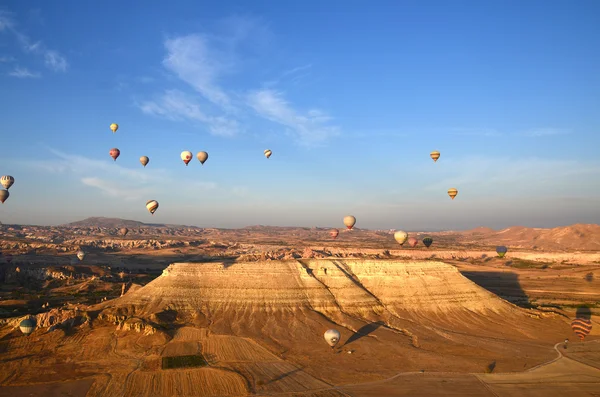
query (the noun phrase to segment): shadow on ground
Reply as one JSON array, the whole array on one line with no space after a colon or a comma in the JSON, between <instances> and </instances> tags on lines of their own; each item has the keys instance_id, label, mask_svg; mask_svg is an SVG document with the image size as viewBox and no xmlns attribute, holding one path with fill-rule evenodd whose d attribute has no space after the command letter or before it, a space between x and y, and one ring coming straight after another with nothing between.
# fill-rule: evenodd
<instances>
[{"instance_id":1,"label":"shadow on ground","mask_svg":"<svg viewBox=\"0 0 600 397\"><path fill-rule=\"evenodd\" d=\"M517 274L510 272L467 271L460 271L467 278L483 288L516 305L525 308L533 308L528 296L522 288Z\"/></svg>"}]
</instances>

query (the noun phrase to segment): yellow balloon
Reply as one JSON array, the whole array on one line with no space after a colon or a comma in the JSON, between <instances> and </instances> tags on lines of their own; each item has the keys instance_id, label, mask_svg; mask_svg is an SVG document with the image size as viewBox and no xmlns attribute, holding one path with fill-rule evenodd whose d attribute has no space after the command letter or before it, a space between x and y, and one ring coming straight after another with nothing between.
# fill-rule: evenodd
<instances>
[{"instance_id":1,"label":"yellow balloon","mask_svg":"<svg viewBox=\"0 0 600 397\"><path fill-rule=\"evenodd\" d=\"M264 152L264 156L265 154L266 158L269 158L271 156L272 152L271 150L267 149Z\"/></svg>"},{"instance_id":2,"label":"yellow balloon","mask_svg":"<svg viewBox=\"0 0 600 397\"><path fill-rule=\"evenodd\" d=\"M439 158L440 156L440 152L438 151L434 151L430 153L430 157L434 160L435 163Z\"/></svg>"},{"instance_id":3,"label":"yellow balloon","mask_svg":"<svg viewBox=\"0 0 600 397\"><path fill-rule=\"evenodd\" d=\"M343 218L343 222L347 229L352 229L356 222L356 218L354 216L348 215Z\"/></svg>"},{"instance_id":4,"label":"yellow balloon","mask_svg":"<svg viewBox=\"0 0 600 397\"><path fill-rule=\"evenodd\" d=\"M457 196L458 192L459 191L455 188L450 188L448 191L448 195L450 196L452 200Z\"/></svg>"},{"instance_id":5,"label":"yellow balloon","mask_svg":"<svg viewBox=\"0 0 600 397\"><path fill-rule=\"evenodd\" d=\"M111 129L114 134L118 129L119 128L118 124L114 123L110 125L110 129Z\"/></svg>"}]
</instances>

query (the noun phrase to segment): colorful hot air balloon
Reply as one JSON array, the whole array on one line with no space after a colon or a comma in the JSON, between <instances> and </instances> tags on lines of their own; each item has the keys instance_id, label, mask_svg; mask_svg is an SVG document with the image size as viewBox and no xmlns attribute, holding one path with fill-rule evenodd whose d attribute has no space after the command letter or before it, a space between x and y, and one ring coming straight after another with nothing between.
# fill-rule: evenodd
<instances>
[{"instance_id":1,"label":"colorful hot air balloon","mask_svg":"<svg viewBox=\"0 0 600 397\"><path fill-rule=\"evenodd\" d=\"M428 248L430 247L433 241L434 240L430 237L424 237L422 241L424 245Z\"/></svg>"},{"instance_id":2,"label":"colorful hot air balloon","mask_svg":"<svg viewBox=\"0 0 600 397\"><path fill-rule=\"evenodd\" d=\"M141 156L139 160L141 164L145 167L146 167L146 166L149 162L149 158L146 156Z\"/></svg>"},{"instance_id":3,"label":"colorful hot air balloon","mask_svg":"<svg viewBox=\"0 0 600 397\"><path fill-rule=\"evenodd\" d=\"M571 326L574 333L579 337L582 342L586 336L591 332L592 326L591 320L589 319L578 317L571 322Z\"/></svg>"},{"instance_id":4,"label":"colorful hot air balloon","mask_svg":"<svg viewBox=\"0 0 600 397\"><path fill-rule=\"evenodd\" d=\"M24 335L29 335L34 331L36 327L36 323L35 319L31 318L27 318L29 319L24 319L19 325L19 327L21 331Z\"/></svg>"},{"instance_id":5,"label":"colorful hot air balloon","mask_svg":"<svg viewBox=\"0 0 600 397\"><path fill-rule=\"evenodd\" d=\"M192 154L190 151L183 151L180 156L182 160L186 165L187 166L191 160L193 155Z\"/></svg>"},{"instance_id":6,"label":"colorful hot air balloon","mask_svg":"<svg viewBox=\"0 0 600 397\"><path fill-rule=\"evenodd\" d=\"M455 188L450 188L448 191L448 195L450 196L452 200L457 196L458 192L459 191Z\"/></svg>"},{"instance_id":7,"label":"colorful hot air balloon","mask_svg":"<svg viewBox=\"0 0 600 397\"><path fill-rule=\"evenodd\" d=\"M113 122L110 126L110 128L114 134L118 129L119 128L118 124L114 123Z\"/></svg>"},{"instance_id":8,"label":"colorful hot air balloon","mask_svg":"<svg viewBox=\"0 0 600 397\"><path fill-rule=\"evenodd\" d=\"M117 159L120 155L120 150L117 148L112 148L109 152L109 154L113 159L115 162Z\"/></svg>"},{"instance_id":9,"label":"colorful hot air balloon","mask_svg":"<svg viewBox=\"0 0 600 397\"><path fill-rule=\"evenodd\" d=\"M324 333L324 337L329 346L333 349L337 344L340 340L341 336L340 332L334 329L329 329Z\"/></svg>"},{"instance_id":10,"label":"colorful hot air balloon","mask_svg":"<svg viewBox=\"0 0 600 397\"><path fill-rule=\"evenodd\" d=\"M271 156L272 152L271 150L267 149L264 152L264 156L265 154L266 158L269 158Z\"/></svg>"},{"instance_id":11,"label":"colorful hot air balloon","mask_svg":"<svg viewBox=\"0 0 600 397\"><path fill-rule=\"evenodd\" d=\"M159 206L159 203L155 200L150 200L146 203L146 207L151 214L153 215Z\"/></svg>"},{"instance_id":12,"label":"colorful hot air balloon","mask_svg":"<svg viewBox=\"0 0 600 397\"><path fill-rule=\"evenodd\" d=\"M8 191L9 190L0 190L0 202L3 203L8 199L10 195Z\"/></svg>"},{"instance_id":13,"label":"colorful hot air balloon","mask_svg":"<svg viewBox=\"0 0 600 397\"><path fill-rule=\"evenodd\" d=\"M208 158L208 153L204 151L201 151L196 154L197 159L201 162L202 166Z\"/></svg>"},{"instance_id":14,"label":"colorful hot air balloon","mask_svg":"<svg viewBox=\"0 0 600 397\"><path fill-rule=\"evenodd\" d=\"M508 250L506 246L497 246L496 249L496 251L498 255L500 258L504 257Z\"/></svg>"},{"instance_id":15,"label":"colorful hot air balloon","mask_svg":"<svg viewBox=\"0 0 600 397\"><path fill-rule=\"evenodd\" d=\"M440 156L440 152L438 151L433 151L430 153L430 157L434 160L435 163L439 158Z\"/></svg>"},{"instance_id":16,"label":"colorful hot air balloon","mask_svg":"<svg viewBox=\"0 0 600 397\"><path fill-rule=\"evenodd\" d=\"M333 229L329 232L332 238L335 239L337 238L339 234L339 230L337 229Z\"/></svg>"},{"instance_id":17,"label":"colorful hot air balloon","mask_svg":"<svg viewBox=\"0 0 600 397\"><path fill-rule=\"evenodd\" d=\"M12 176L8 175L5 175L0 178L0 183L7 191L14 183L14 179Z\"/></svg>"},{"instance_id":18,"label":"colorful hot air balloon","mask_svg":"<svg viewBox=\"0 0 600 397\"><path fill-rule=\"evenodd\" d=\"M85 252L83 250L79 250L76 255L77 255L77 258L81 261L83 260L85 256Z\"/></svg>"},{"instance_id":19,"label":"colorful hot air balloon","mask_svg":"<svg viewBox=\"0 0 600 397\"><path fill-rule=\"evenodd\" d=\"M343 218L343 224L346 226L348 230L351 230L355 224L356 223L356 219L354 216L348 215Z\"/></svg>"},{"instance_id":20,"label":"colorful hot air balloon","mask_svg":"<svg viewBox=\"0 0 600 397\"><path fill-rule=\"evenodd\" d=\"M407 241L411 248L417 247L418 241L415 237L410 237Z\"/></svg>"},{"instance_id":21,"label":"colorful hot air balloon","mask_svg":"<svg viewBox=\"0 0 600 397\"><path fill-rule=\"evenodd\" d=\"M405 231L399 230L394 233L394 239L401 245L403 245L406 241L408 237L408 235Z\"/></svg>"},{"instance_id":22,"label":"colorful hot air balloon","mask_svg":"<svg viewBox=\"0 0 600 397\"><path fill-rule=\"evenodd\" d=\"M129 230L126 227L122 227L119 231L119 232L122 236L126 236Z\"/></svg>"}]
</instances>

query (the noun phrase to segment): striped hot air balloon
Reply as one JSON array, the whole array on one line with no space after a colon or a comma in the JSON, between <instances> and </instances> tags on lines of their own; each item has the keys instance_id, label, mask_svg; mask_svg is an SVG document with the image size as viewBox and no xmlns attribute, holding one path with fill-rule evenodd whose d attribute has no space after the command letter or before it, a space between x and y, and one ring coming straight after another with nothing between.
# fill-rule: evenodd
<instances>
[{"instance_id":1,"label":"striped hot air balloon","mask_svg":"<svg viewBox=\"0 0 600 397\"><path fill-rule=\"evenodd\" d=\"M434 240L430 237L424 237L422 241L424 245L428 248L430 247L433 241Z\"/></svg>"},{"instance_id":2,"label":"striped hot air balloon","mask_svg":"<svg viewBox=\"0 0 600 397\"><path fill-rule=\"evenodd\" d=\"M583 341L585 337L591 332L592 326L591 320L577 317L570 323L574 333Z\"/></svg>"},{"instance_id":3,"label":"striped hot air balloon","mask_svg":"<svg viewBox=\"0 0 600 397\"><path fill-rule=\"evenodd\" d=\"M146 202L146 207L151 214L153 215L159 206L159 203L155 200L150 200Z\"/></svg>"},{"instance_id":4,"label":"striped hot air balloon","mask_svg":"<svg viewBox=\"0 0 600 397\"><path fill-rule=\"evenodd\" d=\"M36 328L36 324L35 319L31 318L27 318L29 319L25 319L20 323L19 327L21 331L24 335L30 335L35 329Z\"/></svg>"}]
</instances>

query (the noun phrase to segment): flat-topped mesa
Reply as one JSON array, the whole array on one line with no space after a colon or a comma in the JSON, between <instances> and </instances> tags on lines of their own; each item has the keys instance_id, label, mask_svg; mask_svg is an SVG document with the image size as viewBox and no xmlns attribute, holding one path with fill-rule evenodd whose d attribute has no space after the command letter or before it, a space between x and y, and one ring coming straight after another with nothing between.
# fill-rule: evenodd
<instances>
[{"instance_id":1,"label":"flat-topped mesa","mask_svg":"<svg viewBox=\"0 0 600 397\"><path fill-rule=\"evenodd\" d=\"M177 310L199 311L252 309L269 311L307 309L313 309L321 312L342 311L348 313L381 313L389 309L392 313L418 312L420 316L427 313L436 314L452 311L466 311L472 313L494 312L499 313L518 309L467 279L453 266L440 262L414 262L391 260L328 259L304 259L296 260L238 263L174 263L164 270L162 275L144 287L126 294L105 306L133 305L143 312L153 312L167 307Z\"/></svg>"}]
</instances>

